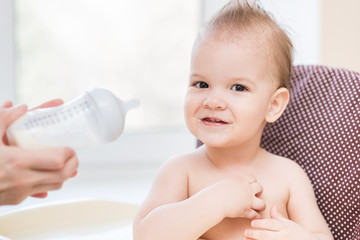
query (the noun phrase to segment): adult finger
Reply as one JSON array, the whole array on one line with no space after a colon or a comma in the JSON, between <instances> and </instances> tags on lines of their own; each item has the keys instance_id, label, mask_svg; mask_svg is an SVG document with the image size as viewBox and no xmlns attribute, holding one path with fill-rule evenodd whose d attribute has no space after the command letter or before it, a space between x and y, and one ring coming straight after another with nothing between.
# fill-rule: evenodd
<instances>
[{"instance_id":1,"label":"adult finger","mask_svg":"<svg viewBox=\"0 0 360 240\"><path fill-rule=\"evenodd\" d=\"M25 105L20 105L12 108L0 109L0 136L4 137L6 129L17 119L24 114L27 110L27 106ZM1 141L1 144L3 144L3 141Z\"/></svg>"},{"instance_id":2,"label":"adult finger","mask_svg":"<svg viewBox=\"0 0 360 240\"><path fill-rule=\"evenodd\" d=\"M76 176L78 172L76 169L70 177L72 178Z\"/></svg>"},{"instance_id":3,"label":"adult finger","mask_svg":"<svg viewBox=\"0 0 360 240\"><path fill-rule=\"evenodd\" d=\"M15 205L20 203L29 195L25 194L27 193L22 191L21 192L17 191L13 191L9 192L5 191L6 192L0 193L0 205Z\"/></svg>"},{"instance_id":4,"label":"adult finger","mask_svg":"<svg viewBox=\"0 0 360 240\"><path fill-rule=\"evenodd\" d=\"M10 108L0 109L0 116L2 125L8 126L14 121L22 115L27 111L27 106L23 104L13 107Z\"/></svg>"},{"instance_id":5,"label":"adult finger","mask_svg":"<svg viewBox=\"0 0 360 240\"><path fill-rule=\"evenodd\" d=\"M73 157L72 157L67 161L62 174L65 179L71 178L76 176L77 172L78 165L79 165L78 159L75 154Z\"/></svg>"},{"instance_id":6,"label":"adult finger","mask_svg":"<svg viewBox=\"0 0 360 240\"><path fill-rule=\"evenodd\" d=\"M62 187L63 183L53 183L51 184L45 184L34 186L31 190L31 196L42 196L40 195L46 192L54 190L58 190Z\"/></svg>"},{"instance_id":7,"label":"adult finger","mask_svg":"<svg viewBox=\"0 0 360 240\"><path fill-rule=\"evenodd\" d=\"M48 194L47 192L42 192L44 193L40 193L31 195L31 197L40 198L45 198L49 195Z\"/></svg>"},{"instance_id":8,"label":"adult finger","mask_svg":"<svg viewBox=\"0 0 360 240\"><path fill-rule=\"evenodd\" d=\"M12 101L7 101L4 103L3 104L1 107L2 108L9 108L13 106L13 105Z\"/></svg>"},{"instance_id":9,"label":"adult finger","mask_svg":"<svg viewBox=\"0 0 360 240\"><path fill-rule=\"evenodd\" d=\"M74 175L78 166L78 160L76 156L73 156L73 157L66 161L66 162L63 168L55 170L34 170L30 172L31 176L29 179L32 178L31 183L32 189L36 189L36 191L32 191L29 195L31 195L44 192L51 190L57 189L60 187L46 188L47 187L39 188L41 186L56 186L61 185L65 181Z\"/></svg>"},{"instance_id":10,"label":"adult finger","mask_svg":"<svg viewBox=\"0 0 360 240\"><path fill-rule=\"evenodd\" d=\"M64 103L62 99L55 99L48 101L36 107L31 109L32 110L38 109L41 108L45 108L58 106L63 104Z\"/></svg>"},{"instance_id":11,"label":"adult finger","mask_svg":"<svg viewBox=\"0 0 360 240\"><path fill-rule=\"evenodd\" d=\"M67 160L71 159L75 155L75 151L70 148L64 147L63 148L59 148L55 149L40 151L27 151L28 153L29 167L34 170L58 170L62 169L65 165Z\"/></svg>"}]
</instances>

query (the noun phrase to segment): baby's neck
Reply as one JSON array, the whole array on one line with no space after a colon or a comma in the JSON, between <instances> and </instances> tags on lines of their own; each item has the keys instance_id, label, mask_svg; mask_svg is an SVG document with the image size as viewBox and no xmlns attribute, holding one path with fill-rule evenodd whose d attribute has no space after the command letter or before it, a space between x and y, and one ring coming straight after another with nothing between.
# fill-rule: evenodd
<instances>
[{"instance_id":1,"label":"baby's neck","mask_svg":"<svg viewBox=\"0 0 360 240\"><path fill-rule=\"evenodd\" d=\"M218 168L226 169L243 168L248 168L254 165L254 164L267 152L258 146L250 148L239 149L238 147L234 148L215 148L207 146L203 146L206 148L204 150L209 160Z\"/></svg>"}]
</instances>

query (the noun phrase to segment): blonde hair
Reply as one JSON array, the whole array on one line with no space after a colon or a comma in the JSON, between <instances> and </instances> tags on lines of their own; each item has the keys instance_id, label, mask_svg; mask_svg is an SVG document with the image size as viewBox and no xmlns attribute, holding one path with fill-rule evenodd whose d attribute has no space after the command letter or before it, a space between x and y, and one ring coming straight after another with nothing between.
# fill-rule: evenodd
<instances>
[{"instance_id":1,"label":"blonde hair","mask_svg":"<svg viewBox=\"0 0 360 240\"><path fill-rule=\"evenodd\" d=\"M279 80L279 87L291 88L289 82L293 58L293 48L291 40L285 31L279 25L273 17L273 16L261 8L257 0L251 2L251 3L246 0L230 0L208 23L205 27L205 30L227 32L235 36L240 33L257 33L261 36L257 39L265 40L268 44L268 53L270 57L270 63L273 62L276 64L270 64L270 74L274 77Z\"/></svg>"}]
</instances>

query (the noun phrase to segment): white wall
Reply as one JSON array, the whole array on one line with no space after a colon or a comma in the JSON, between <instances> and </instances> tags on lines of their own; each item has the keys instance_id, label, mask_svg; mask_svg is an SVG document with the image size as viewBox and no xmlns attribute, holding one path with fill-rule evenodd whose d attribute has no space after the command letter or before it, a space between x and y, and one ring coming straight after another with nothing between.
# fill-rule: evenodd
<instances>
[{"instance_id":1,"label":"white wall","mask_svg":"<svg viewBox=\"0 0 360 240\"><path fill-rule=\"evenodd\" d=\"M355 71L360 72L360 0L348 0L344 1L332 0L321 0L321 8L322 22L321 29L322 35L321 62L325 65L346 68Z\"/></svg>"},{"instance_id":2,"label":"white wall","mask_svg":"<svg viewBox=\"0 0 360 240\"><path fill-rule=\"evenodd\" d=\"M6 100L14 100L14 53L13 20L13 0L1 0L0 3L0 105Z\"/></svg>"},{"instance_id":3,"label":"white wall","mask_svg":"<svg viewBox=\"0 0 360 240\"><path fill-rule=\"evenodd\" d=\"M149 165L158 164L170 157L177 154L186 152L195 148L196 142L193 136L184 128L176 128L174 129L162 129L132 132L125 130L122 136L114 142L78 151L79 158L82 165L100 165L112 163L119 163L127 166L139 164ZM15 100L15 78L14 74L15 70L14 59L15 59L14 48L14 31L13 4L13 0L1 0L0 3L0 105L6 100Z\"/></svg>"}]
</instances>

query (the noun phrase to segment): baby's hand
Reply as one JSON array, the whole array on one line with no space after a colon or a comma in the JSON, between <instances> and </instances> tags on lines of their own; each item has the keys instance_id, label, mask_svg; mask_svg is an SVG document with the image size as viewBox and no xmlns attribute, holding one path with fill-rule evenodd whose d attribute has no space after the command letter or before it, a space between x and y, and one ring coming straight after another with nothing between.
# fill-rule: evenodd
<instances>
[{"instance_id":1,"label":"baby's hand","mask_svg":"<svg viewBox=\"0 0 360 240\"><path fill-rule=\"evenodd\" d=\"M278 213L277 209L274 205L270 211L271 219L262 219L252 220L251 226L256 229L250 229L246 230L244 235L246 240L298 240L311 239L311 235L308 231L298 224L292 221L285 218Z\"/></svg>"},{"instance_id":2,"label":"baby's hand","mask_svg":"<svg viewBox=\"0 0 360 240\"><path fill-rule=\"evenodd\" d=\"M251 177L246 177L242 178L236 177L238 178L229 178L221 181L213 186L218 189L217 195L221 198L221 205L224 209L224 217L237 218L239 217L244 218L252 219L259 218L260 216L259 212L265 210L265 202L259 198L262 192L262 188L261 184L257 182L255 178Z\"/></svg>"}]
</instances>

